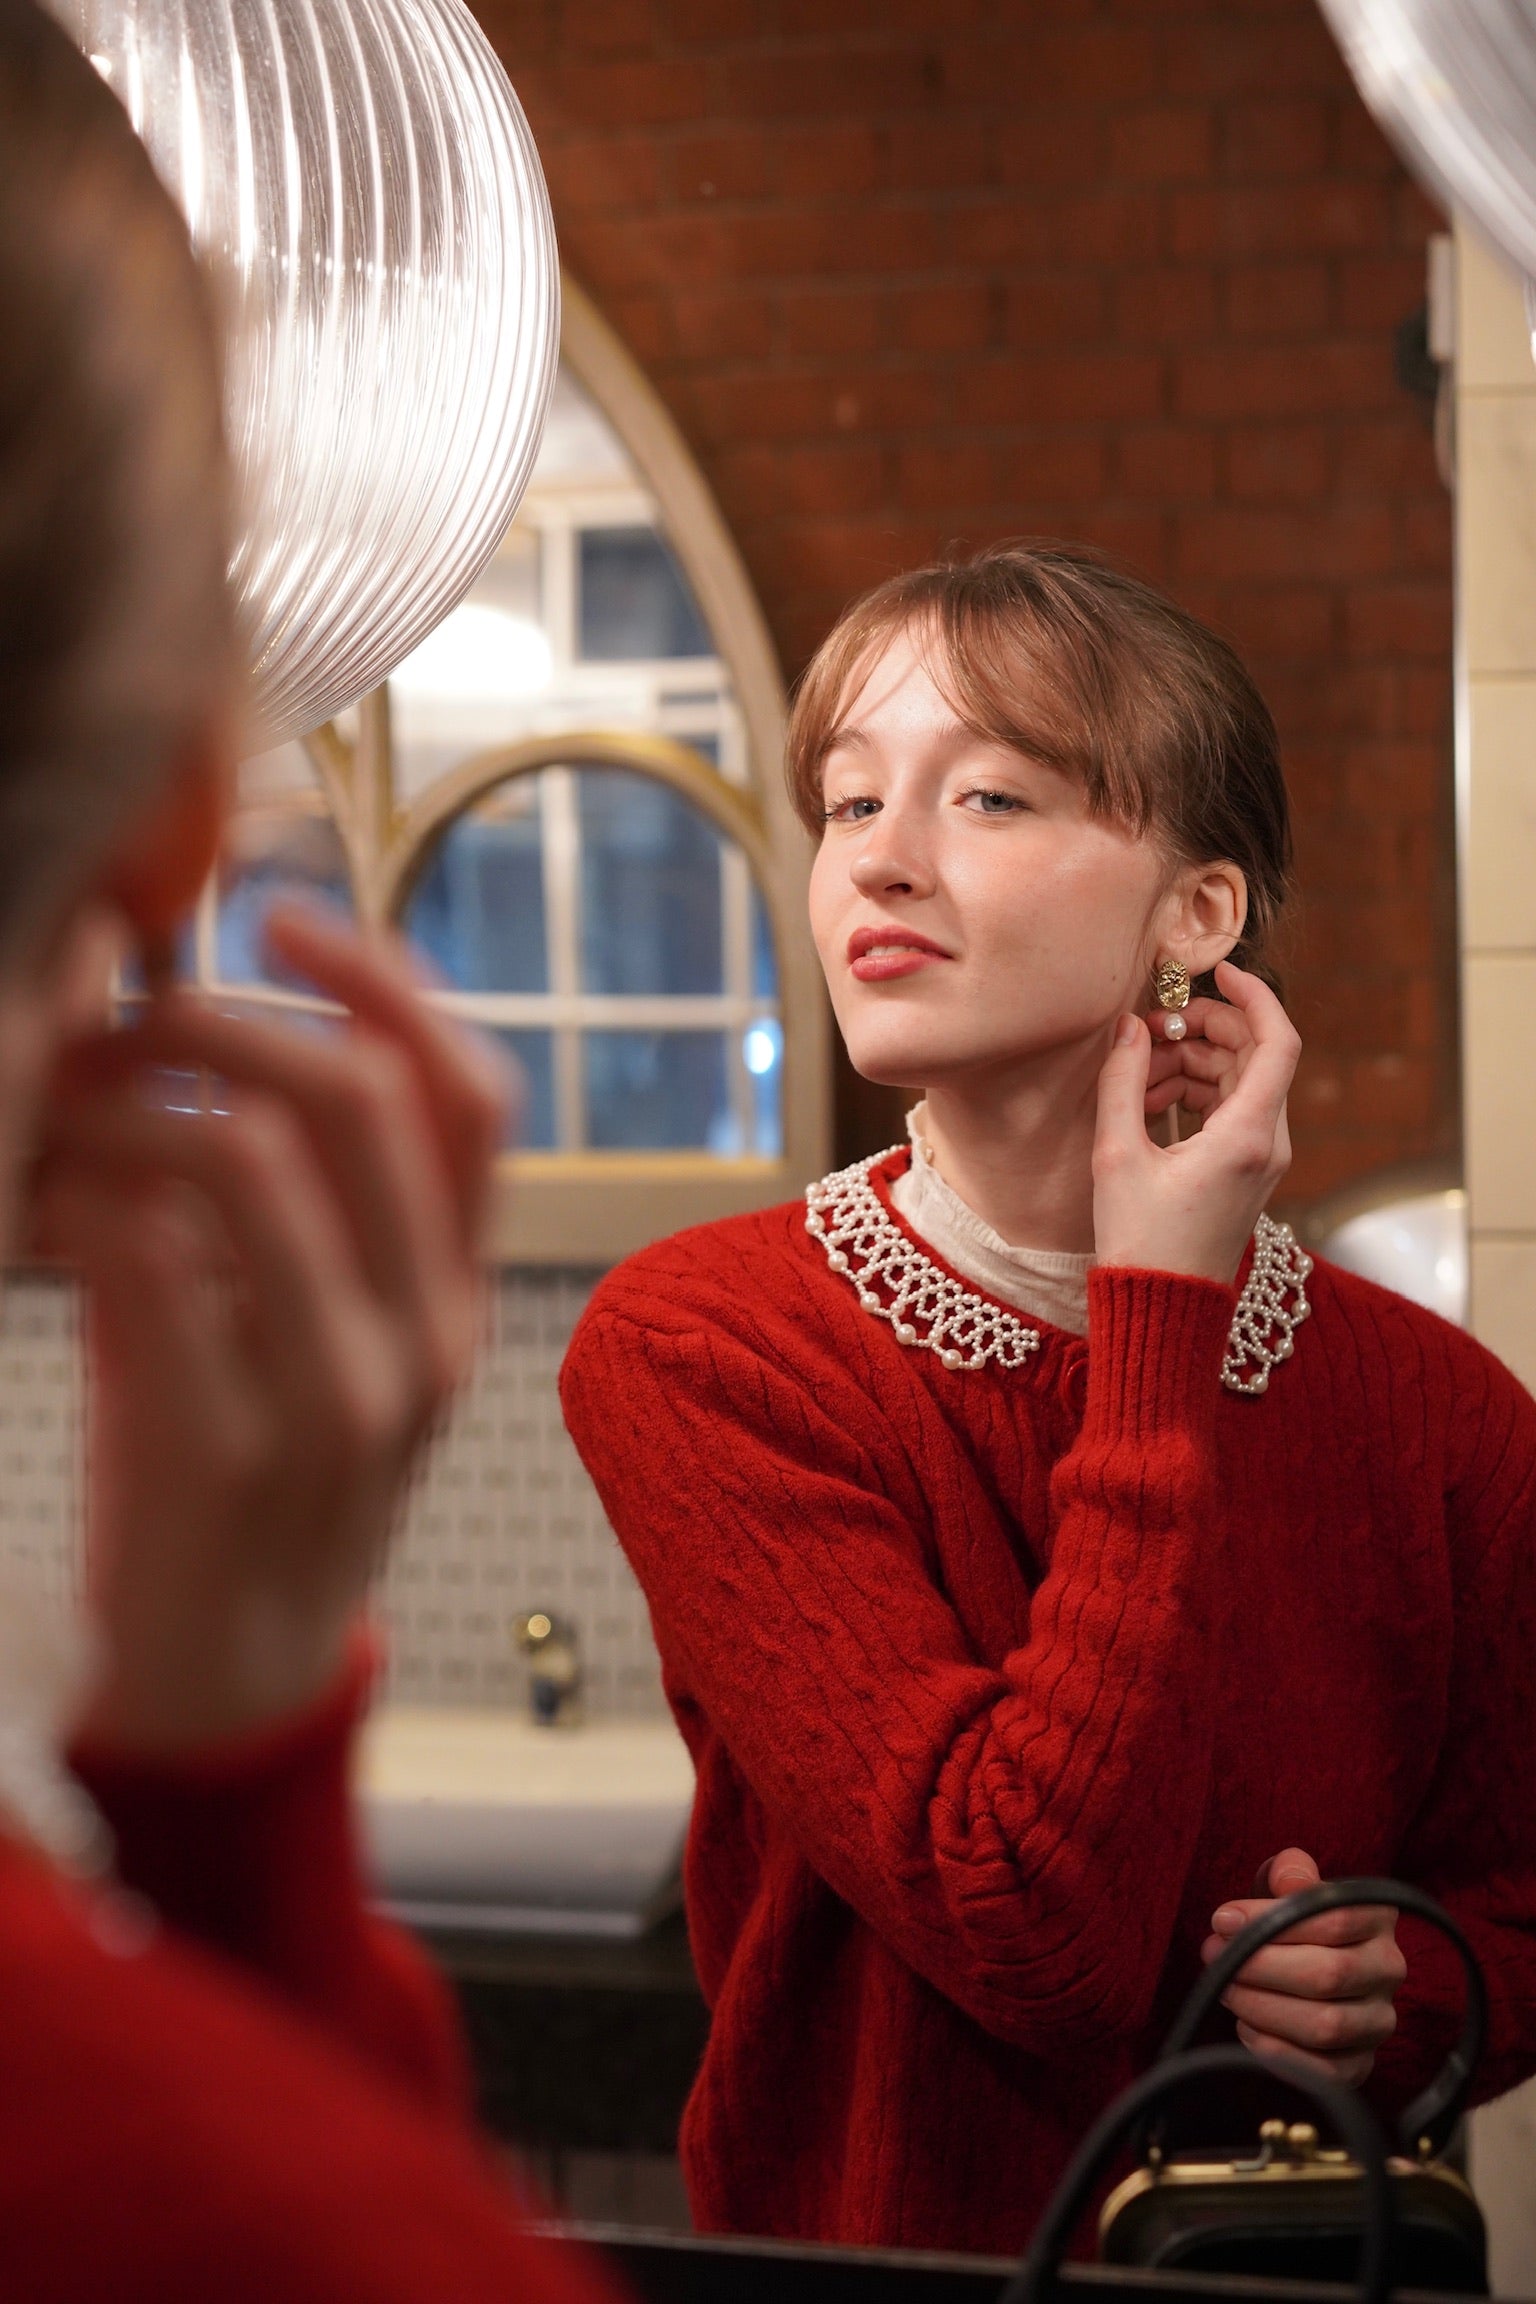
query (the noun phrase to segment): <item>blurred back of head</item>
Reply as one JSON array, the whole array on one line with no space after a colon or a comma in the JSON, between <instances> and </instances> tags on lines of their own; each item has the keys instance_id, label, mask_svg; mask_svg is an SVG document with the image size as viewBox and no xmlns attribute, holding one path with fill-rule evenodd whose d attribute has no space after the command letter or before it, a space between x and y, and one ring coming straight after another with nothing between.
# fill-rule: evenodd
<instances>
[{"instance_id":1,"label":"blurred back of head","mask_svg":"<svg viewBox=\"0 0 1536 2304\"><path fill-rule=\"evenodd\" d=\"M5 967L67 898L168 774L179 750L222 721L230 706L234 651L226 572L229 513L216 317L182 222L117 101L59 27L30 0L0 0L0 969Z\"/></svg>"}]
</instances>

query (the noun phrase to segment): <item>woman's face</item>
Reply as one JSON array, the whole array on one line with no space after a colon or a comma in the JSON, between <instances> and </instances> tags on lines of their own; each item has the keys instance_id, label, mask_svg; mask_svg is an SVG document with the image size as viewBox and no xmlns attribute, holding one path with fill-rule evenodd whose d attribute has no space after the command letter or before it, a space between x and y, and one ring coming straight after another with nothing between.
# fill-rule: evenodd
<instances>
[{"instance_id":1,"label":"woman's face","mask_svg":"<svg viewBox=\"0 0 1536 2304\"><path fill-rule=\"evenodd\" d=\"M869 1079L907 1087L933 1085L968 1072L1008 1071L1070 1047L1100 1046L1119 1013L1146 1006L1160 910L1170 890L1168 861L1152 840L1091 814L1081 788L1066 775L967 731L935 684L910 634L898 633L875 660L847 709L822 777L827 823L811 878L810 923L854 1068Z\"/></svg>"}]
</instances>

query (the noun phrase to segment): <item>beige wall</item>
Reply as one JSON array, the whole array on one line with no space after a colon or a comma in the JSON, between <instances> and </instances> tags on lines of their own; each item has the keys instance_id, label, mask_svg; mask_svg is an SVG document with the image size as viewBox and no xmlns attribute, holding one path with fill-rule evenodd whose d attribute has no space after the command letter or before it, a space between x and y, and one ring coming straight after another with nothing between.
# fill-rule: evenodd
<instances>
[{"instance_id":1,"label":"beige wall","mask_svg":"<svg viewBox=\"0 0 1536 2304\"><path fill-rule=\"evenodd\" d=\"M1471 1325L1530 1385L1536 1388L1536 370L1520 284L1474 235L1459 228L1456 240L1455 411L1457 606L1457 750L1463 996L1465 1153L1471 1235ZM1474 2117L1473 2176L1489 2217L1495 2292L1536 2298L1536 2082Z\"/></svg>"},{"instance_id":2,"label":"beige wall","mask_svg":"<svg viewBox=\"0 0 1536 2304\"><path fill-rule=\"evenodd\" d=\"M1529 1384L1536 1385L1536 371L1519 283L1482 243L1463 229L1457 235L1455 456L1457 484L1457 735L1461 862L1465 1144L1471 1232L1472 1325Z\"/></svg>"}]
</instances>

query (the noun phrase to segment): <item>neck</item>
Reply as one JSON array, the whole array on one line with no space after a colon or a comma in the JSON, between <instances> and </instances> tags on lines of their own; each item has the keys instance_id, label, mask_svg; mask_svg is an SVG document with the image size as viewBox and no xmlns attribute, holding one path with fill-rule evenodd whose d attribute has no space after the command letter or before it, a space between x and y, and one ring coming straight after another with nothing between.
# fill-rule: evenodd
<instances>
[{"instance_id":1,"label":"neck","mask_svg":"<svg viewBox=\"0 0 1536 2304\"><path fill-rule=\"evenodd\" d=\"M1012 1246L1088 1254L1094 1249L1092 1159L1099 1075L1105 1052L1096 1039L1092 1045L1052 1055L999 1079L996 1075L959 1077L926 1089L927 1133L938 1172L968 1206Z\"/></svg>"}]
</instances>

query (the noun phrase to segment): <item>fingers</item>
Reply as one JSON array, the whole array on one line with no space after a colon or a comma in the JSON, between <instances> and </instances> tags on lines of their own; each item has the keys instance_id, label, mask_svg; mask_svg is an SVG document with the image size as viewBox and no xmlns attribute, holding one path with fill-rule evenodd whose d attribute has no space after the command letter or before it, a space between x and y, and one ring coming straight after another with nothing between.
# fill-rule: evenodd
<instances>
[{"instance_id":1,"label":"fingers","mask_svg":"<svg viewBox=\"0 0 1536 2304\"><path fill-rule=\"evenodd\" d=\"M1149 1068L1149 1081L1155 1085L1178 1074L1213 1083L1235 1073L1238 1060L1233 1053L1198 1039L1193 1038L1179 1043L1154 1043Z\"/></svg>"},{"instance_id":2,"label":"fingers","mask_svg":"<svg viewBox=\"0 0 1536 2304\"><path fill-rule=\"evenodd\" d=\"M1148 1089L1145 1106L1147 1117L1152 1119L1176 1104L1187 1112L1203 1115L1221 1102L1221 1089L1176 1076Z\"/></svg>"},{"instance_id":3,"label":"fingers","mask_svg":"<svg viewBox=\"0 0 1536 2304\"><path fill-rule=\"evenodd\" d=\"M217 1388L216 1332L227 1324L208 1253L207 1228L197 1223L193 1209L173 1203L163 1183L65 1167L48 1175L40 1198L40 1216L49 1252L74 1265L92 1291L93 1339L99 1349L104 1340L115 1365L137 1380L153 1369L155 1382L138 1384L141 1412L172 1404L179 1416L191 1409L202 1429Z\"/></svg>"},{"instance_id":4,"label":"fingers","mask_svg":"<svg viewBox=\"0 0 1536 2304\"><path fill-rule=\"evenodd\" d=\"M1331 2057L1377 2052L1396 2030L1396 2013L1390 1998L1376 1996L1360 1999L1310 2001L1280 1993L1235 1986L1224 2003L1242 2026L1310 2054Z\"/></svg>"},{"instance_id":5,"label":"fingers","mask_svg":"<svg viewBox=\"0 0 1536 2304\"><path fill-rule=\"evenodd\" d=\"M405 947L397 938L364 940L316 908L284 904L269 913L266 932L275 955L344 1005L362 1025L392 1041L404 1051L420 1073L425 1104L451 1175L462 1236L471 1248L479 1244L489 1202L494 1157L505 1137L513 1076L488 1043L468 1033L424 1002Z\"/></svg>"},{"instance_id":6,"label":"fingers","mask_svg":"<svg viewBox=\"0 0 1536 2304\"><path fill-rule=\"evenodd\" d=\"M317 1036L227 1017L185 996L150 1003L142 1027L80 1043L61 1065L50 1097L36 1200L47 1232L91 1283L95 1371L92 1538L112 1572L102 1602L111 1660L103 1717L116 1736L186 1742L276 1716L324 1686L397 1508L401 1478L469 1350L478 1293L474 1257L506 1105L500 1069L447 1019L424 1009L402 956L308 915L282 918L273 945L352 1016L348 1029ZM192 1083L217 1082L216 1099L168 1085L178 1072Z\"/></svg>"},{"instance_id":7,"label":"fingers","mask_svg":"<svg viewBox=\"0 0 1536 2304\"><path fill-rule=\"evenodd\" d=\"M1390 1927L1355 1943L1337 1944L1285 1940L1258 1952L1245 1964L1234 1987L1260 1989L1315 2001L1356 2000L1378 1994L1394 1995L1406 1976L1406 1964ZM1208 1939L1216 1954L1225 1948L1222 1939Z\"/></svg>"},{"instance_id":8,"label":"fingers","mask_svg":"<svg viewBox=\"0 0 1536 2304\"><path fill-rule=\"evenodd\" d=\"M1359 1944L1384 1936L1390 1938L1395 1928L1396 1913L1387 1907L1348 1907L1316 1915L1285 1932L1275 1943L1280 1946L1311 1945L1335 1949ZM1273 1910L1275 1898L1254 1898L1234 1901L1222 1907L1213 1918L1211 1942L1214 1956L1249 1923Z\"/></svg>"},{"instance_id":9,"label":"fingers","mask_svg":"<svg viewBox=\"0 0 1536 2304\"><path fill-rule=\"evenodd\" d=\"M1145 1143L1144 1115L1151 1056L1151 1041L1145 1026L1134 1016L1123 1015L1117 1023L1113 1044L1099 1075L1095 1153L1096 1168L1105 1156Z\"/></svg>"},{"instance_id":10,"label":"fingers","mask_svg":"<svg viewBox=\"0 0 1536 2304\"><path fill-rule=\"evenodd\" d=\"M1280 1898L1320 1884L1322 1876L1319 1866L1309 1853L1298 1847L1291 1847L1282 1851L1261 1868L1255 1883L1255 1895Z\"/></svg>"},{"instance_id":11,"label":"fingers","mask_svg":"<svg viewBox=\"0 0 1536 2304\"><path fill-rule=\"evenodd\" d=\"M1369 2051L1346 2054L1335 2057L1310 2052L1282 2037L1267 2034L1241 2023L1237 2027L1238 2040L1252 2053L1259 2056L1283 2056L1344 2086L1354 2088L1361 2086L1369 2077L1374 2065L1374 2053Z\"/></svg>"},{"instance_id":12,"label":"fingers","mask_svg":"<svg viewBox=\"0 0 1536 2304\"><path fill-rule=\"evenodd\" d=\"M1301 1052L1300 1038L1276 995L1258 978L1224 961L1215 972L1222 992L1243 1017L1253 1036L1254 1045L1230 1108L1235 1109L1240 1099L1256 1115L1267 1116L1271 1131L1279 1121Z\"/></svg>"},{"instance_id":13,"label":"fingers","mask_svg":"<svg viewBox=\"0 0 1536 2304\"><path fill-rule=\"evenodd\" d=\"M1276 1941L1278 1945L1308 1944L1331 1948L1348 1947L1384 1934L1391 1935L1397 1915L1383 1907L1351 1908L1321 1914L1291 1929ZM1273 1909L1275 1898L1254 1898L1223 1906L1213 1921L1213 1934L1206 1940L1213 1948L1212 1957L1217 1956L1245 1925Z\"/></svg>"},{"instance_id":14,"label":"fingers","mask_svg":"<svg viewBox=\"0 0 1536 2304\"><path fill-rule=\"evenodd\" d=\"M1222 2001L1237 2020L1239 2039L1257 2054L1293 2054L1351 2086L1369 2075L1376 2053L1396 2028L1394 1998L1406 1975L1406 1963L1395 1939L1396 1912L1380 1906L1329 1911L1301 1924L1248 1960ZM1273 1909L1276 1899L1319 1884L1319 1866L1306 1850L1290 1846L1259 1868L1253 1898L1233 1900L1219 1908L1201 1954L1206 1965L1220 1957L1243 1927Z\"/></svg>"},{"instance_id":15,"label":"fingers","mask_svg":"<svg viewBox=\"0 0 1536 2304\"><path fill-rule=\"evenodd\" d=\"M1187 1036L1175 1042L1165 1039L1167 1015L1158 1010L1148 1019L1153 1041L1146 1112L1152 1119L1175 1105L1203 1117L1230 1093L1253 1046L1253 1036L1243 1016L1223 1002L1203 999L1192 1002L1186 1012Z\"/></svg>"},{"instance_id":16,"label":"fingers","mask_svg":"<svg viewBox=\"0 0 1536 2304\"><path fill-rule=\"evenodd\" d=\"M1212 1108L1224 1098L1237 1076L1237 1057L1196 1041L1170 1045L1154 1044L1150 1066L1146 1110L1154 1114L1181 1102L1187 1110L1203 1112Z\"/></svg>"},{"instance_id":17,"label":"fingers","mask_svg":"<svg viewBox=\"0 0 1536 2304\"><path fill-rule=\"evenodd\" d=\"M473 1265L465 1254L444 1161L424 1113L416 1075L407 1058L389 1041L352 1035L317 1038L250 1018L231 1019L198 1002L177 1000L150 1009L139 1032L99 1043L95 1063L111 1077L137 1058L209 1069L225 1080L289 1106L301 1117L311 1149L351 1230L367 1282L420 1347L429 1380L444 1392L460 1380L474 1341L478 1295Z\"/></svg>"},{"instance_id":18,"label":"fingers","mask_svg":"<svg viewBox=\"0 0 1536 2304\"><path fill-rule=\"evenodd\" d=\"M1192 1000L1183 1013L1187 1028L1186 1039L1202 1039L1235 1052L1245 1050L1253 1044L1253 1033L1242 1011L1224 1001L1202 996ZM1168 1011L1153 1010L1147 1021L1156 1045L1177 1047L1179 1043L1166 1041Z\"/></svg>"},{"instance_id":19,"label":"fingers","mask_svg":"<svg viewBox=\"0 0 1536 2304\"><path fill-rule=\"evenodd\" d=\"M1252 1898L1229 1900L1212 1917L1214 1950L1272 1907L1276 1899L1320 1884L1321 1874L1316 1860L1305 1850L1292 1845L1259 1867ZM1394 1933L1397 1914L1389 1907L1349 1907L1315 1916L1277 1940L1281 1944L1351 1945Z\"/></svg>"},{"instance_id":20,"label":"fingers","mask_svg":"<svg viewBox=\"0 0 1536 2304\"><path fill-rule=\"evenodd\" d=\"M369 1313L349 1238L302 1131L280 1105L236 1092L230 1113L215 1119L149 1108L125 1095L60 1099L53 1116L53 1152L99 1173L114 1168L140 1178L173 1178L196 1189L214 1208L239 1254L242 1307L275 1396L288 1402L303 1431L317 1414L329 1416L362 1447L398 1413L399 1369L391 1367Z\"/></svg>"}]
</instances>

